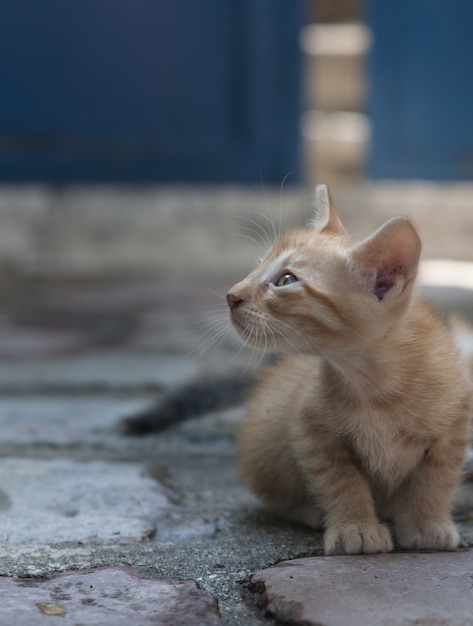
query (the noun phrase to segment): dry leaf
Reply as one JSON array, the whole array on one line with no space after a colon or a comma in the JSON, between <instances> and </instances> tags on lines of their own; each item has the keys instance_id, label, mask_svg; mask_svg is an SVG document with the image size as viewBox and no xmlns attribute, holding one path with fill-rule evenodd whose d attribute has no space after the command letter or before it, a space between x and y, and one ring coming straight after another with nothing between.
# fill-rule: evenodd
<instances>
[{"instance_id":1,"label":"dry leaf","mask_svg":"<svg viewBox=\"0 0 473 626\"><path fill-rule=\"evenodd\" d=\"M49 615L60 616L65 615L66 612L64 608L58 605L53 603L37 602L36 605L44 614Z\"/></svg>"}]
</instances>

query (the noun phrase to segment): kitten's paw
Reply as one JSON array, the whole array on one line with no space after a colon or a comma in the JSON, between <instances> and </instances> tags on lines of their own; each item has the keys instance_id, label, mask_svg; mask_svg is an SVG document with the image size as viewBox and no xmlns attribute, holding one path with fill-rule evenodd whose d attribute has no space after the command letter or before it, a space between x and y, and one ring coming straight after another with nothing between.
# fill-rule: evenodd
<instances>
[{"instance_id":1,"label":"kitten's paw","mask_svg":"<svg viewBox=\"0 0 473 626\"><path fill-rule=\"evenodd\" d=\"M408 524L401 526L396 529L396 535L400 547L405 549L420 550L443 550L448 551L457 549L461 540L454 523L450 520L439 522L429 522L419 526L412 524Z\"/></svg>"},{"instance_id":2,"label":"kitten's paw","mask_svg":"<svg viewBox=\"0 0 473 626\"><path fill-rule=\"evenodd\" d=\"M387 527L378 523L366 523L364 524L349 524L341 526L335 526L327 528L324 538L324 552L328 555L358 554L365 553L365 554L389 552L393 550L393 542L389 531Z\"/></svg>"}]
</instances>

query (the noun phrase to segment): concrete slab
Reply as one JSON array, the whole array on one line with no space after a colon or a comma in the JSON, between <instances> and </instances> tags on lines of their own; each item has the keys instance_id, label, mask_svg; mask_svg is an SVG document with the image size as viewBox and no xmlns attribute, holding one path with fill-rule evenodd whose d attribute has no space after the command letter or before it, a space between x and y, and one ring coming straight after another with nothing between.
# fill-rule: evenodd
<instances>
[{"instance_id":1,"label":"concrete slab","mask_svg":"<svg viewBox=\"0 0 473 626\"><path fill-rule=\"evenodd\" d=\"M383 555L306 558L288 561L255 573L251 578L250 587L258 603L268 614L279 622L303 626L403 626L410 624L429 626L471 626L473 622L472 608L473 604L473 551L451 553L411 553Z\"/></svg>"},{"instance_id":2,"label":"concrete slab","mask_svg":"<svg viewBox=\"0 0 473 626\"><path fill-rule=\"evenodd\" d=\"M160 579L155 570L129 567L110 567L69 573L44 580L30 579L0 579L0 602L1 608L0 625L35 626L51 625L57 617L61 617L60 623L65 626L114 624L114 626L127 626L131 623L143 626L169 625L176 626L218 626L222 623L216 599L210 594L200 589L194 581L177 581Z\"/></svg>"},{"instance_id":3,"label":"concrete slab","mask_svg":"<svg viewBox=\"0 0 473 626\"><path fill-rule=\"evenodd\" d=\"M0 494L0 554L21 553L24 546L52 545L64 542L139 542L149 538L155 531L155 518L158 513L169 506L169 500L163 487L149 476L145 475L140 465L110 463L95 461L84 463L62 460L16 459L9 458L0 460L1 489Z\"/></svg>"},{"instance_id":4,"label":"concrete slab","mask_svg":"<svg viewBox=\"0 0 473 626\"><path fill-rule=\"evenodd\" d=\"M271 232L271 220L276 229L302 224L311 212L313 190L294 187L202 187L190 186L125 188L121 187L67 187L60 190L44 186L4 186L0 187L0 261L17 267L52 273L77 274L144 272L158 272L163 276L190 275L199 278L247 271L258 255L256 240L261 238L261 229ZM356 234L366 236L385 220L400 214L411 215L418 224L424 239L424 257L472 260L471 235L471 210L473 187L471 183L398 182L394 181L332 187L332 194L348 227Z\"/></svg>"},{"instance_id":5,"label":"concrete slab","mask_svg":"<svg viewBox=\"0 0 473 626\"><path fill-rule=\"evenodd\" d=\"M191 274L197 277L216 275L233 270L235 264L256 255L254 242L237 234L240 226L249 227L246 217L260 222L262 228L268 229L268 218L278 225L281 219L284 226L302 221L310 204L310 195L297 188L286 186L282 200L280 188L269 188L233 186L117 187L88 186L63 188L59 191L47 186L4 186L0 186L0 259L16 266L43 270L55 274L117 272L129 271ZM240 252L235 255L227 253L233 249ZM284 208L279 218L282 201Z\"/></svg>"}]
</instances>

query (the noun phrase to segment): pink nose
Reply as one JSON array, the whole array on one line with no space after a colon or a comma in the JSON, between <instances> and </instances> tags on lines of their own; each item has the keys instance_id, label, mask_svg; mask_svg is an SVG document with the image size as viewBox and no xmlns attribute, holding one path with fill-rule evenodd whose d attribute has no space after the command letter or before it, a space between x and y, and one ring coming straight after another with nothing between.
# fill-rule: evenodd
<instances>
[{"instance_id":1,"label":"pink nose","mask_svg":"<svg viewBox=\"0 0 473 626\"><path fill-rule=\"evenodd\" d=\"M236 295L231 293L227 293L226 299L229 307L231 311L235 310L242 302L243 304L243 299Z\"/></svg>"}]
</instances>

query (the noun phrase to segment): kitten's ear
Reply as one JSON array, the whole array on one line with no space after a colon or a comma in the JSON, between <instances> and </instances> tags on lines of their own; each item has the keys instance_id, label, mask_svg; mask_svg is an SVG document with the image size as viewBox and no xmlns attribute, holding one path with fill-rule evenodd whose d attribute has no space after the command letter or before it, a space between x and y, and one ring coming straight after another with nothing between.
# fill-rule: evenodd
<instances>
[{"instance_id":1,"label":"kitten's ear","mask_svg":"<svg viewBox=\"0 0 473 626\"><path fill-rule=\"evenodd\" d=\"M351 252L351 257L369 280L369 287L380 302L391 289L398 286L400 294L413 281L416 275L421 251L421 241L418 233L412 222L407 218L399 217L389 221L368 238L358 244Z\"/></svg>"},{"instance_id":2,"label":"kitten's ear","mask_svg":"<svg viewBox=\"0 0 473 626\"><path fill-rule=\"evenodd\" d=\"M347 233L341 221L326 184L321 184L316 187L315 194L315 200L314 213L312 218L310 221L310 226L321 231L330 232L340 234Z\"/></svg>"}]
</instances>

